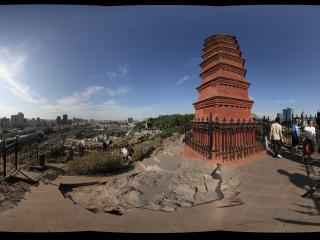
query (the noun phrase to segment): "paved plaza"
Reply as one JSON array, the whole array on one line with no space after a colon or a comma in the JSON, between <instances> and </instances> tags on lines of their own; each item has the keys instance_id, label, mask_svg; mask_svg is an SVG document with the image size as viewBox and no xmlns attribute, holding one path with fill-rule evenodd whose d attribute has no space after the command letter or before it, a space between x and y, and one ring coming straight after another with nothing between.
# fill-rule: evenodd
<instances>
[{"instance_id":1,"label":"paved plaza","mask_svg":"<svg viewBox=\"0 0 320 240\"><path fill-rule=\"evenodd\" d=\"M239 196L243 203L236 206L224 206L223 201L219 201L191 207L180 208L175 212L165 212L134 208L127 211L122 216L101 212L95 213L87 210L63 196L59 189L59 184L91 182L100 181L104 177L92 177L58 176L57 171L52 171L38 186L32 187L30 192L26 193L24 199L15 207L0 213L0 231L41 232L87 231L130 232L192 232L222 230L230 231L261 232L314 232L319 231L320 223L320 200L300 197L308 188L304 165L298 161L302 158L283 151L283 159L273 157L266 155L259 159L236 166L231 166L239 175L241 182ZM175 148L161 155L172 160L184 157L179 153L182 149ZM161 159L155 159L160 163Z\"/></svg>"}]
</instances>

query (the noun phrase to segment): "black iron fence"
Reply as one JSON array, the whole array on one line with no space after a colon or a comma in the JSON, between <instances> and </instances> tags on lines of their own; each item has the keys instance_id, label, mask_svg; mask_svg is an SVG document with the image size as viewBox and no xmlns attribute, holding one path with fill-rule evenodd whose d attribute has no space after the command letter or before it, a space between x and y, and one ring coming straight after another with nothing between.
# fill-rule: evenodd
<instances>
[{"instance_id":1,"label":"black iron fence","mask_svg":"<svg viewBox=\"0 0 320 240\"><path fill-rule=\"evenodd\" d=\"M265 117L251 121L241 121L239 118L236 122L232 119L228 123L225 118L221 121L217 118L213 120L211 116L206 119L194 119L194 121L186 123L185 128L185 144L187 145L202 156L210 160L213 159L224 162L240 160L240 159L245 158L260 152L265 148L265 138L269 136L271 125L274 121L272 121L268 118ZM292 121L281 122L283 133L283 137L282 141L285 146L290 147L292 144ZM318 125L316 129L318 145L320 143L320 131ZM304 119L305 123L308 119ZM303 126L301 130L303 133ZM302 138L300 143L302 145Z\"/></svg>"},{"instance_id":2,"label":"black iron fence","mask_svg":"<svg viewBox=\"0 0 320 240\"><path fill-rule=\"evenodd\" d=\"M224 118L221 123L217 117L214 121L211 116L206 119L196 119L192 122L186 123L185 134L185 144L204 157L210 160L214 159L218 161L226 162L239 160L250 156L260 152L264 149L264 137L268 131L268 125L267 121L260 120L252 121L242 121L239 119L235 122L232 118L229 123Z\"/></svg>"},{"instance_id":3,"label":"black iron fence","mask_svg":"<svg viewBox=\"0 0 320 240\"><path fill-rule=\"evenodd\" d=\"M2 140L0 150L0 173L2 173L2 176L5 177L9 176L20 169L25 169L33 165L38 164L43 164L51 161L61 157L63 152L63 141L57 141L49 143L37 144L25 144L25 142L21 141L17 138L15 140L8 143L7 139Z\"/></svg>"}]
</instances>

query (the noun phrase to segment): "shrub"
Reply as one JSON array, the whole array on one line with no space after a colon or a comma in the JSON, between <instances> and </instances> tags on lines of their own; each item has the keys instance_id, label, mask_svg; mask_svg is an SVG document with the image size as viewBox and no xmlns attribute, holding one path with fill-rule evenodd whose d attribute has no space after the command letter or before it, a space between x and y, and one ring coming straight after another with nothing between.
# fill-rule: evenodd
<instances>
[{"instance_id":1,"label":"shrub","mask_svg":"<svg viewBox=\"0 0 320 240\"><path fill-rule=\"evenodd\" d=\"M107 173L121 169L123 166L123 161L121 155L112 153L109 154L105 153L98 152L94 152L89 154L82 157L75 157L74 161L70 161L66 164L67 170L67 171L73 174L86 175L103 173Z\"/></svg>"},{"instance_id":2,"label":"shrub","mask_svg":"<svg viewBox=\"0 0 320 240\"><path fill-rule=\"evenodd\" d=\"M147 156L152 153L152 152L155 148L149 143L151 142L143 142L145 143L138 144L133 147L134 151L133 157L133 161L140 161L144 159Z\"/></svg>"},{"instance_id":3,"label":"shrub","mask_svg":"<svg viewBox=\"0 0 320 240\"><path fill-rule=\"evenodd\" d=\"M157 136L151 140L138 144L133 147L134 151L133 157L133 161L140 161L142 160L149 155L157 148L161 146L163 142L163 138L159 135L160 136Z\"/></svg>"}]
</instances>

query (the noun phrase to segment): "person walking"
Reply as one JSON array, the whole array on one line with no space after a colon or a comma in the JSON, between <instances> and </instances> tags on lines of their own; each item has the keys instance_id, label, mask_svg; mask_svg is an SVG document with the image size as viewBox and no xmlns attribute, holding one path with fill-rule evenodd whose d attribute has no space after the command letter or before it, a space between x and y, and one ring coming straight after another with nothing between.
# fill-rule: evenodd
<instances>
[{"instance_id":1,"label":"person walking","mask_svg":"<svg viewBox=\"0 0 320 240\"><path fill-rule=\"evenodd\" d=\"M298 152L297 145L298 147L300 136L301 136L301 132L298 125L299 123L300 122L298 117L294 118L294 121L291 128L292 132L292 146L291 151L294 152Z\"/></svg>"},{"instance_id":2,"label":"person walking","mask_svg":"<svg viewBox=\"0 0 320 240\"><path fill-rule=\"evenodd\" d=\"M269 138L272 142L274 146L274 158L279 157L277 158L281 158L283 157L279 154L280 152L281 146L281 142L283 138L282 131L282 127L280 123L280 118L276 116L275 123L272 124L271 127Z\"/></svg>"},{"instance_id":3,"label":"person walking","mask_svg":"<svg viewBox=\"0 0 320 240\"><path fill-rule=\"evenodd\" d=\"M304 129L304 145L303 143L304 154L303 159L305 166L309 182L309 189L305 194L301 195L303 198L307 197L311 197L316 190L320 188L320 181L318 173L320 172L318 163L316 164L312 163L319 160L315 159L311 159L311 154L319 152L318 151L318 145L316 135L316 130L313 122L310 118L307 122L307 126ZM305 155L308 155L308 158L305 157Z\"/></svg>"},{"instance_id":4,"label":"person walking","mask_svg":"<svg viewBox=\"0 0 320 240\"><path fill-rule=\"evenodd\" d=\"M83 144L79 144L79 156L82 157L85 155L85 148Z\"/></svg>"},{"instance_id":5,"label":"person walking","mask_svg":"<svg viewBox=\"0 0 320 240\"><path fill-rule=\"evenodd\" d=\"M316 130L314 126L313 122L310 118L307 122L307 126L304 129L305 140L304 141L304 146L309 145L310 145L312 149L311 150L308 155L310 156L313 152L318 152L318 145L316 135Z\"/></svg>"},{"instance_id":6,"label":"person walking","mask_svg":"<svg viewBox=\"0 0 320 240\"><path fill-rule=\"evenodd\" d=\"M102 147L102 151L105 152L107 151L107 143L104 141L103 140Z\"/></svg>"}]
</instances>

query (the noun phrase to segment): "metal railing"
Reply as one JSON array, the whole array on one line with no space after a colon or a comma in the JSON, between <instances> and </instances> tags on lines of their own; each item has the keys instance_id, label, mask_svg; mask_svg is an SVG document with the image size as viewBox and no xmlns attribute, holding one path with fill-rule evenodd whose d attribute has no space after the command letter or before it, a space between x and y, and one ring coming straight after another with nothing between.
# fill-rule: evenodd
<instances>
[{"instance_id":1,"label":"metal railing","mask_svg":"<svg viewBox=\"0 0 320 240\"><path fill-rule=\"evenodd\" d=\"M215 159L215 160L224 162L235 161L245 158L260 152L264 149L264 137L267 132L268 124L264 121L240 121L239 118L236 122L232 119L228 123L225 118L221 123L217 117L214 122L212 119L212 114L210 117L205 120L196 119L192 122L186 123L185 132L185 144L204 157L210 160Z\"/></svg>"},{"instance_id":2,"label":"metal railing","mask_svg":"<svg viewBox=\"0 0 320 240\"><path fill-rule=\"evenodd\" d=\"M7 140L5 139L1 142L0 153L0 171L3 177L7 177L11 175L17 171L21 169L25 169L31 166L38 164L44 164L44 162L48 162L53 159L61 156L61 149L63 149L63 142L53 142L49 143L37 144L33 148L23 151L22 147L27 145L22 141L17 138L9 144L7 144Z\"/></svg>"}]
</instances>

